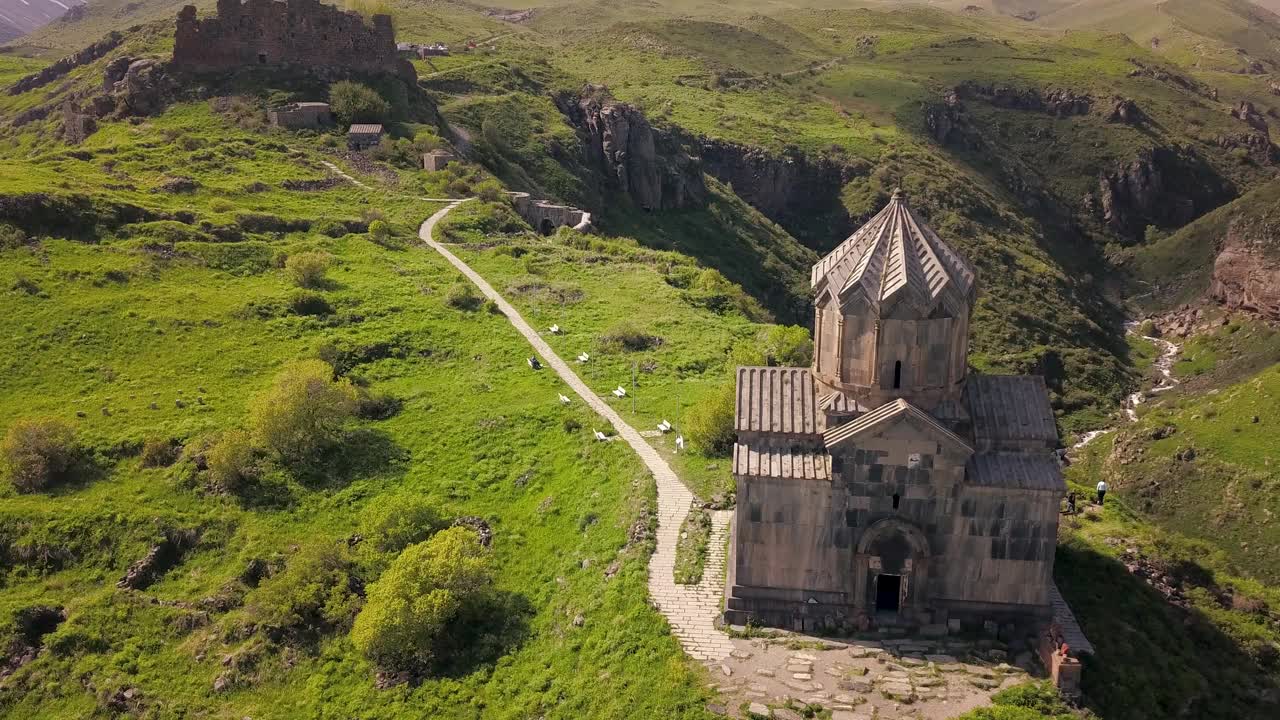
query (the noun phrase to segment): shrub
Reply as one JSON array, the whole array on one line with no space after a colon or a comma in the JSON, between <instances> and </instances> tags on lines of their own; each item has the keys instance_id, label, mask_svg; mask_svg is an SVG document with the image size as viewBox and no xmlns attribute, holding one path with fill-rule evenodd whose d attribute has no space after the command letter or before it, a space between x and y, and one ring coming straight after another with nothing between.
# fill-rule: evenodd
<instances>
[{"instance_id":1,"label":"shrub","mask_svg":"<svg viewBox=\"0 0 1280 720\"><path fill-rule=\"evenodd\" d=\"M19 247L27 242L27 236L20 228L6 223L0 223L0 250L6 249L10 249Z\"/></svg>"},{"instance_id":2,"label":"shrub","mask_svg":"<svg viewBox=\"0 0 1280 720\"><path fill-rule=\"evenodd\" d=\"M345 236L349 231L345 223L335 220L326 220L319 222L316 226L316 230L320 233L329 237L338 238Z\"/></svg>"},{"instance_id":3,"label":"shrub","mask_svg":"<svg viewBox=\"0 0 1280 720\"><path fill-rule=\"evenodd\" d=\"M731 354L730 368L735 368L739 366L780 366L803 367L808 366L812 363L813 345L808 330L802 327L774 325L761 329L752 340L739 342L735 345Z\"/></svg>"},{"instance_id":4,"label":"shrub","mask_svg":"<svg viewBox=\"0 0 1280 720\"><path fill-rule=\"evenodd\" d=\"M361 391L357 403L356 413L360 418L370 420L386 420L396 415L403 406L403 402L400 398L384 393L367 392Z\"/></svg>"},{"instance_id":5,"label":"shrub","mask_svg":"<svg viewBox=\"0 0 1280 720\"><path fill-rule=\"evenodd\" d=\"M311 316L332 314L333 309L329 302L319 293L303 290L299 290L292 295L289 302L289 307L293 314Z\"/></svg>"},{"instance_id":6,"label":"shrub","mask_svg":"<svg viewBox=\"0 0 1280 720\"><path fill-rule=\"evenodd\" d=\"M0 462L13 485L19 492L28 493L41 491L61 480L74 463L78 452L73 429L63 421L53 418L20 419L10 426L0 446Z\"/></svg>"},{"instance_id":7,"label":"shrub","mask_svg":"<svg viewBox=\"0 0 1280 720\"><path fill-rule=\"evenodd\" d=\"M502 187L496 180L488 179L474 185L474 194L481 200L488 203L494 203L507 199Z\"/></svg>"},{"instance_id":8,"label":"shrub","mask_svg":"<svg viewBox=\"0 0 1280 720\"><path fill-rule=\"evenodd\" d=\"M735 439L734 418L736 395L734 383L728 383L713 391L691 410L687 420L687 426L690 440L706 453L721 454L731 451Z\"/></svg>"},{"instance_id":9,"label":"shrub","mask_svg":"<svg viewBox=\"0 0 1280 720\"><path fill-rule=\"evenodd\" d=\"M398 553L408 547L425 541L443 525L440 515L434 507L420 496L408 493L383 495L374 500L362 513L360 528L367 544L381 552Z\"/></svg>"},{"instance_id":10,"label":"shrub","mask_svg":"<svg viewBox=\"0 0 1280 720\"><path fill-rule=\"evenodd\" d=\"M142 467L153 468L166 467L174 463L177 459L181 450L180 446L169 438L152 436L145 440L140 455Z\"/></svg>"},{"instance_id":11,"label":"shrub","mask_svg":"<svg viewBox=\"0 0 1280 720\"><path fill-rule=\"evenodd\" d=\"M391 235L390 225L384 220L379 219L371 222L369 226L368 233L371 239L376 243L383 244Z\"/></svg>"},{"instance_id":12,"label":"shrub","mask_svg":"<svg viewBox=\"0 0 1280 720\"><path fill-rule=\"evenodd\" d=\"M390 113L390 104L370 87L349 81L341 81L330 86L330 104L335 117L344 125L355 123L380 123L385 121Z\"/></svg>"},{"instance_id":13,"label":"shrub","mask_svg":"<svg viewBox=\"0 0 1280 720\"><path fill-rule=\"evenodd\" d=\"M345 545L327 543L306 546L288 561L285 570L264 583L252 596L248 605L249 614L261 625L295 636L346 628L359 609L361 581L357 575L354 560Z\"/></svg>"},{"instance_id":14,"label":"shrub","mask_svg":"<svg viewBox=\"0 0 1280 720\"><path fill-rule=\"evenodd\" d=\"M226 431L205 453L205 459L210 479L214 485L225 492L232 493L238 492L246 482L255 477L257 472L254 462L254 453L249 433L242 430L235 429Z\"/></svg>"},{"instance_id":15,"label":"shrub","mask_svg":"<svg viewBox=\"0 0 1280 720\"><path fill-rule=\"evenodd\" d=\"M720 314L735 310L748 319L756 321L768 321L769 315L758 302L738 286L731 282L715 269L706 269L697 274L696 278L683 278L683 282L689 282L688 289L683 295L686 300L696 306L706 308Z\"/></svg>"},{"instance_id":16,"label":"shrub","mask_svg":"<svg viewBox=\"0 0 1280 720\"><path fill-rule=\"evenodd\" d=\"M328 253L320 252L305 252L290 256L286 259L285 269L293 282L300 287L309 288L315 288L322 287L326 281L326 273L331 264L332 258Z\"/></svg>"},{"instance_id":17,"label":"shrub","mask_svg":"<svg viewBox=\"0 0 1280 720\"><path fill-rule=\"evenodd\" d=\"M625 321L614 326L601 337L601 344L605 347L610 349L636 352L656 348L662 344L662 338L645 333L631 322Z\"/></svg>"},{"instance_id":18,"label":"shrub","mask_svg":"<svg viewBox=\"0 0 1280 720\"><path fill-rule=\"evenodd\" d=\"M484 298L474 287L471 283L464 281L458 281L449 287L445 294L445 303L452 308L467 311L474 311L482 305Z\"/></svg>"},{"instance_id":19,"label":"shrub","mask_svg":"<svg viewBox=\"0 0 1280 720\"><path fill-rule=\"evenodd\" d=\"M455 527L439 532L428 541L408 547L393 563L380 579L369 587L367 603L356 618L350 635L357 649L379 667L401 670L421 669L430 664L435 657L434 650L452 619L467 606L478 602L485 594L492 581L492 561L475 531L466 527Z\"/></svg>"},{"instance_id":20,"label":"shrub","mask_svg":"<svg viewBox=\"0 0 1280 720\"><path fill-rule=\"evenodd\" d=\"M320 360L300 360L285 368L276 378L272 387L258 396L250 405L250 421L254 440L287 462L304 463L313 459L318 452L336 442L343 426L355 411L357 395L349 380L333 380L333 367Z\"/></svg>"}]
</instances>

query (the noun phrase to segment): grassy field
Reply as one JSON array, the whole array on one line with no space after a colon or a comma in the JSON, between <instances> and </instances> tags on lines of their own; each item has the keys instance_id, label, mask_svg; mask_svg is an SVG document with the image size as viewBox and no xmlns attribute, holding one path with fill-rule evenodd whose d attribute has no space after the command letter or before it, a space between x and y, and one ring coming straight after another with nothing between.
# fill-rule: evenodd
<instances>
[{"instance_id":1,"label":"grassy field","mask_svg":"<svg viewBox=\"0 0 1280 720\"><path fill-rule=\"evenodd\" d=\"M269 136L240 130L205 104L188 104L142 124L108 124L75 152L51 150L9 164L0 193L54 190L75 211L54 217L24 215L37 242L4 250L0 281L6 304L0 425L45 414L71 423L94 471L45 495L5 494L0 529L4 547L0 633L21 609L47 603L64 608L68 618L47 640L52 648L0 685L0 714L15 717L70 717L105 713L117 691L136 690L135 708L160 718L196 713L286 717L401 717L406 710L451 717L523 717L532 710L550 717L701 716L704 697L699 677L644 596L648 541L629 532L654 506L653 482L624 446L590 442L591 416L581 407L561 408L555 376L527 370L525 344L500 315L456 310L444 302L457 277L434 255L408 246L419 221L439 206L414 199L417 191L436 189L444 180L411 170L362 177L376 189L289 190L285 181L324 177L319 161L331 157L322 136ZM272 591L270 581L253 590L236 580L252 558L284 564L315 549L341 546L360 526L361 508L397 492L428 498L446 516L479 515L493 527L498 583L508 613L487 657L415 686L381 691L343 632L329 631L302 643L240 633L238 617ZM289 360L320 355L334 359L347 377L404 403L394 418L352 424L337 452L312 472L273 471L249 497L228 496L187 484L175 470L142 468L138 453L144 438L161 437L184 443L246 423L246 405ZM174 570L144 592L116 591L114 583L165 531L198 530L201 540ZM317 315L292 310L299 292L277 266L282 254L326 251L335 261L320 295L330 309ZM393 238L381 247L362 231L333 230L333 220L360 224L380 215L389 219ZM237 680L220 693L211 688L233 656ZM179 170L196 188L178 193L161 191ZM230 594L234 599L220 610L196 611L203 599ZM136 216L137 222L105 222L113 212ZM154 218L190 212L189 224ZM86 683L58 683L73 672Z\"/></svg>"}]
</instances>

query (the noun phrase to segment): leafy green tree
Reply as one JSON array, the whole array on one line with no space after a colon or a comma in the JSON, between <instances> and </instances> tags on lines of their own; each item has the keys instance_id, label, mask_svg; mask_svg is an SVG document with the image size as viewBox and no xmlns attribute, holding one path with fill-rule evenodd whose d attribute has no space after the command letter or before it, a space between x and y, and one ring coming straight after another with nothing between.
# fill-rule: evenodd
<instances>
[{"instance_id":1,"label":"leafy green tree","mask_svg":"<svg viewBox=\"0 0 1280 720\"><path fill-rule=\"evenodd\" d=\"M702 451L709 454L723 454L731 451L736 435L734 428L734 415L736 398L735 385L730 382L709 393L703 400L690 411L686 424L690 440Z\"/></svg>"},{"instance_id":2,"label":"leafy green tree","mask_svg":"<svg viewBox=\"0 0 1280 720\"><path fill-rule=\"evenodd\" d=\"M435 657L435 647L441 636L457 613L484 596L493 580L492 560L474 530L464 527L455 527L439 532L427 541L409 547L395 560L379 580L369 587L366 604L354 621L351 636L356 648L379 667L398 670L420 669L429 665Z\"/></svg>"},{"instance_id":3,"label":"leafy green tree","mask_svg":"<svg viewBox=\"0 0 1280 720\"><path fill-rule=\"evenodd\" d=\"M382 552L397 553L412 545L425 541L442 525L442 519L434 506L418 495L404 493L379 496L363 511L361 521L361 532L367 544Z\"/></svg>"},{"instance_id":4,"label":"leafy green tree","mask_svg":"<svg viewBox=\"0 0 1280 720\"><path fill-rule=\"evenodd\" d=\"M357 402L357 392L348 379L333 380L333 367L318 359L297 361L286 367L276 378L272 387L258 396L250 405L250 422L254 441L287 462L304 463L313 459L318 452L336 442L344 425L354 414Z\"/></svg>"},{"instance_id":5,"label":"leafy green tree","mask_svg":"<svg viewBox=\"0 0 1280 720\"><path fill-rule=\"evenodd\" d=\"M17 491L25 493L38 492L45 489L60 479L69 470L78 452L74 432L71 427L64 422L55 418L18 419L10 427L0 445L0 464Z\"/></svg>"},{"instance_id":6,"label":"leafy green tree","mask_svg":"<svg viewBox=\"0 0 1280 720\"><path fill-rule=\"evenodd\" d=\"M300 287L307 288L315 288L322 287L326 280L326 274L332 263L332 256L323 252L304 252L289 256L285 262L285 269L291 280Z\"/></svg>"},{"instance_id":7,"label":"leafy green tree","mask_svg":"<svg viewBox=\"0 0 1280 720\"><path fill-rule=\"evenodd\" d=\"M347 125L354 123L384 123L390 114L390 104L370 87L349 81L341 81L330 86L330 103L332 111L342 124Z\"/></svg>"}]
</instances>

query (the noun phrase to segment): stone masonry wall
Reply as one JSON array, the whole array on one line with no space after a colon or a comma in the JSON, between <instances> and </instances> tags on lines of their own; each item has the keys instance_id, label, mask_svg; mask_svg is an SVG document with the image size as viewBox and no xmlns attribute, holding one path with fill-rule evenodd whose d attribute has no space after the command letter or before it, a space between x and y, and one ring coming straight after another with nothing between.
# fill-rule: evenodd
<instances>
[{"instance_id":1,"label":"stone masonry wall","mask_svg":"<svg viewBox=\"0 0 1280 720\"><path fill-rule=\"evenodd\" d=\"M370 73L394 73L411 82L417 79L412 65L398 57L390 16L374 15L370 27L358 13L342 11L314 0L250 0L243 4L236 0L217 0L217 17L198 19L195 6L185 6L178 15L172 62L177 69L193 72L223 71L252 66L291 66L320 71L338 69Z\"/></svg>"}]
</instances>

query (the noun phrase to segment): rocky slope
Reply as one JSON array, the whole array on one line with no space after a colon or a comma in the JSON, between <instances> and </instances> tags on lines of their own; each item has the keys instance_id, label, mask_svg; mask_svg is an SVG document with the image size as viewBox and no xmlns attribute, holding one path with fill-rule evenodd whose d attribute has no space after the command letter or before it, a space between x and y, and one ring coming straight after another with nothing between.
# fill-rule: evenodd
<instances>
[{"instance_id":1,"label":"rocky slope","mask_svg":"<svg viewBox=\"0 0 1280 720\"><path fill-rule=\"evenodd\" d=\"M1273 320L1280 320L1280 226L1276 221L1277 205L1257 209L1257 215L1236 217L1226 228L1221 249L1214 263L1210 295L1229 308L1249 311Z\"/></svg>"}]
</instances>

